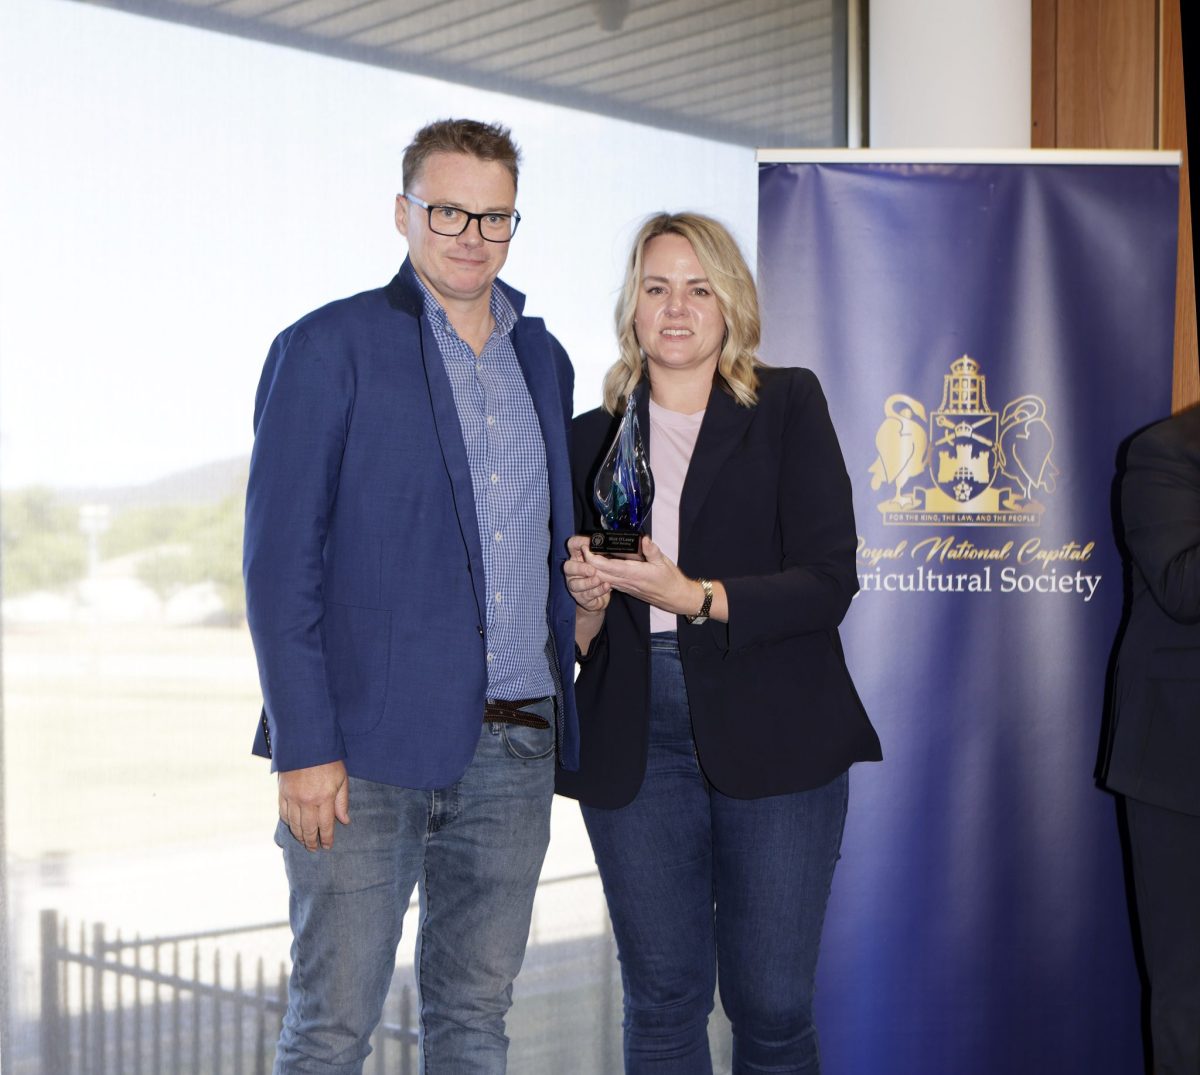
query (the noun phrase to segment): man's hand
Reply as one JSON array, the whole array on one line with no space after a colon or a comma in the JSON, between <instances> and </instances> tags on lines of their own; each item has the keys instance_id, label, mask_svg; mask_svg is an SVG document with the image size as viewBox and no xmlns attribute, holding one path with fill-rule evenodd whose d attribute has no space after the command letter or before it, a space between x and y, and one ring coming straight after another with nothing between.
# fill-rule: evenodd
<instances>
[{"instance_id":1,"label":"man's hand","mask_svg":"<svg viewBox=\"0 0 1200 1075\"><path fill-rule=\"evenodd\" d=\"M307 768L278 773L279 801L279 815L287 824L293 836L310 851L332 848L334 838L334 819L345 825L350 823L348 779L344 763L340 760Z\"/></svg>"}]
</instances>

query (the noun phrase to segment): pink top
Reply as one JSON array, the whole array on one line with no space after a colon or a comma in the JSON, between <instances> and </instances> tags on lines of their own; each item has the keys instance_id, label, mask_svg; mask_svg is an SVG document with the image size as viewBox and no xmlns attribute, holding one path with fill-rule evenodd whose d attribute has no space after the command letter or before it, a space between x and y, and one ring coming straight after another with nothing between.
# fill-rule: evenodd
<instances>
[{"instance_id":1,"label":"pink top","mask_svg":"<svg viewBox=\"0 0 1200 1075\"><path fill-rule=\"evenodd\" d=\"M692 454L705 411L701 410L693 414L683 414L665 409L650 399L649 404L650 430L650 464L654 479L654 496L651 519L653 539L665 555L674 562L678 562L680 497ZM677 616L651 605L650 614L650 628L652 632L677 631Z\"/></svg>"}]
</instances>

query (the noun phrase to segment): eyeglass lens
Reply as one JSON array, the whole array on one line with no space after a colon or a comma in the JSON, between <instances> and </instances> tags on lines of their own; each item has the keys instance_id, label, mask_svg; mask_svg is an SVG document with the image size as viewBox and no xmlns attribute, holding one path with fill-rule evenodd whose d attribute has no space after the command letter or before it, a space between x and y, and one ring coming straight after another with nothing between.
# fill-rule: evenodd
<instances>
[{"instance_id":1,"label":"eyeglass lens","mask_svg":"<svg viewBox=\"0 0 1200 1075\"><path fill-rule=\"evenodd\" d=\"M467 228L472 217L478 221L481 234L485 239L496 241L506 241L510 239L515 229L515 218L506 214L469 214L464 210L449 206L431 206L429 210L430 226L435 233L450 236L457 236Z\"/></svg>"}]
</instances>

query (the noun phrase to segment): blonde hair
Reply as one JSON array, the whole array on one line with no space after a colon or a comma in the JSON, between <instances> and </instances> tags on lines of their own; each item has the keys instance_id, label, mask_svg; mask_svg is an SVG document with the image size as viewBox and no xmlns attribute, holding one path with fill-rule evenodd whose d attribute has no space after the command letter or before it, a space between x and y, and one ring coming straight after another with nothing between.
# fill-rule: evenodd
<instances>
[{"instance_id":1,"label":"blonde hair","mask_svg":"<svg viewBox=\"0 0 1200 1075\"><path fill-rule=\"evenodd\" d=\"M680 235L690 243L714 293L727 330L718 361L716 379L742 406L753 406L757 400L759 358L756 353L762 335L755 284L737 244L724 225L705 215L687 212L675 214L659 213L645 221L635 238L615 314L619 356L604 378L604 409L616 415L625 400L646 375L644 358L636 336L634 320L642 283L645 246L653 239L666 234Z\"/></svg>"}]
</instances>

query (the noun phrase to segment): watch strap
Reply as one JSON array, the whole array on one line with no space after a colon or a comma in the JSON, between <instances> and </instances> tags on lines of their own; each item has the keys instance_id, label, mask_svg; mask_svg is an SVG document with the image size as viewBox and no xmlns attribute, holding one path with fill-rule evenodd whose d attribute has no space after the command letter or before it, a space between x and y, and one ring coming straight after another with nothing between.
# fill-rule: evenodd
<instances>
[{"instance_id":1,"label":"watch strap","mask_svg":"<svg viewBox=\"0 0 1200 1075\"><path fill-rule=\"evenodd\" d=\"M686 615L687 623L696 625L703 624L709 617L713 600L714 591L712 582L706 578L701 578L697 580L701 585L704 592L703 602L698 613L694 615Z\"/></svg>"}]
</instances>

